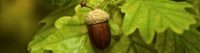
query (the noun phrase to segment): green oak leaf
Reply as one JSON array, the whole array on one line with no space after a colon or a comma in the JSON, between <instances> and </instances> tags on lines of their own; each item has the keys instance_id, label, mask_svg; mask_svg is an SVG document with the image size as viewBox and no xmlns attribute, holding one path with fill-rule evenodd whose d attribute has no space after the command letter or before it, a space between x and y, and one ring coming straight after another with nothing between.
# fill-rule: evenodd
<instances>
[{"instance_id":1,"label":"green oak leaf","mask_svg":"<svg viewBox=\"0 0 200 53\"><path fill-rule=\"evenodd\" d=\"M76 19L68 19L71 18L76 18L74 17L61 17L63 18L59 18L56 23L56 27L53 28L57 30L54 30L54 32L48 32L52 30L52 29L45 31L46 32L51 34L42 33L38 34L34 40L29 44L29 47L30 53L37 53L41 50L46 51L44 50L49 50L53 52L54 53L93 53L93 51L88 38L86 27L87 26L83 25L85 23L74 23L72 22L77 22ZM49 35L45 37L44 38L40 36L44 36L42 35ZM66 26L63 26L64 25ZM40 39L42 40L39 40ZM35 40L37 41L34 41Z\"/></svg>"},{"instance_id":2,"label":"green oak leaf","mask_svg":"<svg viewBox=\"0 0 200 53\"><path fill-rule=\"evenodd\" d=\"M157 35L156 45L155 46L158 52L159 53L200 53L200 41L199 43L200 39L200 31L199 33L196 29L192 28L188 31L187 31L181 35L179 34L177 34L171 31L168 31L164 33L161 33Z\"/></svg>"},{"instance_id":3,"label":"green oak leaf","mask_svg":"<svg viewBox=\"0 0 200 53\"><path fill-rule=\"evenodd\" d=\"M100 6L102 3L103 2L105 1L103 0L87 0L88 6L93 7L91 8L96 8Z\"/></svg>"},{"instance_id":4,"label":"green oak leaf","mask_svg":"<svg viewBox=\"0 0 200 53\"><path fill-rule=\"evenodd\" d=\"M125 35L129 35L135 31L137 29L139 29L139 32L141 36L145 41L146 43L150 44L154 38L155 32L163 32L168 28L174 31L175 33L182 34L184 30L188 30L190 25L195 23L195 20L192 15L185 10L186 7L191 7L191 5L185 2L177 2L164 0L160 1L162 0L126 0L126 3L120 7L122 12L126 13L125 14L122 27L122 30Z\"/></svg>"},{"instance_id":5,"label":"green oak leaf","mask_svg":"<svg viewBox=\"0 0 200 53\"><path fill-rule=\"evenodd\" d=\"M50 14L40 21L40 23L44 23L45 24L44 29L46 27L53 26L55 22L59 17L66 16L72 16L74 14L74 10L73 10L75 6L71 7L65 7L67 8L63 7L65 8L60 8L50 13Z\"/></svg>"},{"instance_id":6,"label":"green oak leaf","mask_svg":"<svg viewBox=\"0 0 200 53\"><path fill-rule=\"evenodd\" d=\"M40 21L40 23L44 23L45 25L46 26L42 28L48 27L54 25L55 21L60 17L65 16L73 16L75 13L74 9L76 6L78 4L82 1L79 0L41 0L45 2L43 3L46 3L48 5L55 5L59 7L55 8L57 9L50 13L50 14Z\"/></svg>"},{"instance_id":7,"label":"green oak leaf","mask_svg":"<svg viewBox=\"0 0 200 53\"><path fill-rule=\"evenodd\" d=\"M194 7L193 8L195 12L195 13L198 17L199 19L200 13L200 1L198 0L188 0L188 2L192 2L191 3Z\"/></svg>"},{"instance_id":8,"label":"green oak leaf","mask_svg":"<svg viewBox=\"0 0 200 53\"><path fill-rule=\"evenodd\" d=\"M186 0L187 2L193 5L193 8L188 8L187 11L193 14L194 16L195 14L196 22L198 24L194 25L198 27L199 25L200 27L200 0Z\"/></svg>"},{"instance_id":9,"label":"green oak leaf","mask_svg":"<svg viewBox=\"0 0 200 53\"><path fill-rule=\"evenodd\" d=\"M172 32L168 31L167 33L163 33L157 34L156 46L155 46L158 52L159 53L175 53L175 50L177 51L179 51L175 49L177 48L174 47L176 47L175 42L178 43L176 44L181 44L179 43L181 42L177 42L175 41L176 39L176 38L174 34ZM182 46L180 45L178 47L182 48Z\"/></svg>"},{"instance_id":10,"label":"green oak leaf","mask_svg":"<svg viewBox=\"0 0 200 53\"><path fill-rule=\"evenodd\" d=\"M153 43L151 44L146 44L142 38L139 34L138 30L129 36L131 40L132 44L131 43L132 46L130 47L133 47L135 51L135 53L156 53L157 51L153 48L155 48Z\"/></svg>"},{"instance_id":11,"label":"green oak leaf","mask_svg":"<svg viewBox=\"0 0 200 53\"><path fill-rule=\"evenodd\" d=\"M122 23L122 21L123 17L121 12L119 8L118 7L113 5L109 5L108 7L109 7L107 11L110 11L108 13L110 14L110 18L111 18L109 21L109 27L110 25L112 35L122 35L121 27Z\"/></svg>"},{"instance_id":12,"label":"green oak leaf","mask_svg":"<svg viewBox=\"0 0 200 53\"><path fill-rule=\"evenodd\" d=\"M29 41L28 50L29 51L31 52L29 53L44 53L45 52L44 49L42 49L41 45L45 44L43 42L44 38L45 39L50 35L55 33L57 30L55 27L47 27L45 28L44 28L39 31L38 32L36 36L34 36L34 41L33 39L30 43Z\"/></svg>"},{"instance_id":13,"label":"green oak leaf","mask_svg":"<svg viewBox=\"0 0 200 53\"><path fill-rule=\"evenodd\" d=\"M111 53L124 53L133 52L134 53L134 49L131 47L130 46L131 43L129 39L129 36L123 36L123 38L122 36L118 42L117 42L112 46L110 51L108 52ZM130 48L131 48L131 49L130 50Z\"/></svg>"},{"instance_id":14,"label":"green oak leaf","mask_svg":"<svg viewBox=\"0 0 200 53\"><path fill-rule=\"evenodd\" d=\"M34 40L30 42L29 47L29 49L30 53L37 53L39 52L44 53L46 51L52 51L54 53L93 53L93 50L90 44L88 37L87 30L84 20L84 16L81 15L86 14L86 12L88 12L91 10L88 8L80 8L80 5L78 5L75 9L76 13L77 14L72 17L68 16L64 16L58 19L55 24L55 27L48 28L38 32L41 32L39 33L35 36Z\"/></svg>"},{"instance_id":15,"label":"green oak leaf","mask_svg":"<svg viewBox=\"0 0 200 53\"><path fill-rule=\"evenodd\" d=\"M120 35L120 28L118 24L111 20L110 19L109 24L110 30L112 35Z\"/></svg>"}]
</instances>

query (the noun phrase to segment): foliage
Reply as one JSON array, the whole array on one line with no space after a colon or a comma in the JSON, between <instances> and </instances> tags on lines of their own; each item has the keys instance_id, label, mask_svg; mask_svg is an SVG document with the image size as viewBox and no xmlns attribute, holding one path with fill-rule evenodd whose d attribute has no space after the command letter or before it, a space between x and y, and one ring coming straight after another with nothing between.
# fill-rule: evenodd
<instances>
[{"instance_id":1,"label":"foliage","mask_svg":"<svg viewBox=\"0 0 200 53\"><path fill-rule=\"evenodd\" d=\"M91 9L84 7L82 7L78 4L81 2L75 2L75 0L53 0L49 1L45 0L43 1L49 4L55 5L60 8L48 16L43 20L42 21L47 24L36 34L33 40L29 43L28 50L32 53L93 53L97 52L112 53L200 53L200 31L199 33L200 22L199 15L200 17L199 5L200 1L198 0L179 1L163 0L105 0L107 1L101 0L87 0L87 5L93 7L91 8L95 8L99 7L99 8L104 10L110 14L111 19L109 20L109 24L111 32L112 38L111 43L109 47L103 51L99 51L99 50L92 47L88 37L88 34L86 25L84 19L89 11L91 11ZM66 2L61 2L61 1L65 1ZM75 13L71 12L74 11Z\"/></svg>"}]
</instances>

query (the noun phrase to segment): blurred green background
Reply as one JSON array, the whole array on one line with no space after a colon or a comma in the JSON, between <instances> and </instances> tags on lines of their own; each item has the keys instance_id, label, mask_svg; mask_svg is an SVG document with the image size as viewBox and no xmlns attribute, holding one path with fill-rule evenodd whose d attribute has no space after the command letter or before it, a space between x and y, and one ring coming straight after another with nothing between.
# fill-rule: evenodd
<instances>
[{"instance_id":1,"label":"blurred green background","mask_svg":"<svg viewBox=\"0 0 200 53\"><path fill-rule=\"evenodd\" d=\"M44 4L43 1L39 0L0 0L0 32L0 53L28 53L27 48L28 41L30 41L32 36L33 36L36 31L40 29L42 25L38 22L42 19L51 12L57 8L55 6L55 8L50 5Z\"/></svg>"}]
</instances>

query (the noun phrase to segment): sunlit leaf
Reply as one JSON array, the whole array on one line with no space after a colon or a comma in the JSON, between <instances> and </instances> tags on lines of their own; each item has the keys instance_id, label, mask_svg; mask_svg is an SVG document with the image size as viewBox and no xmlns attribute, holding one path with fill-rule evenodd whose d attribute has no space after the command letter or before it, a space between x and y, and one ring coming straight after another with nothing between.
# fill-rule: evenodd
<instances>
[{"instance_id":1,"label":"sunlit leaf","mask_svg":"<svg viewBox=\"0 0 200 53\"><path fill-rule=\"evenodd\" d=\"M193 17L193 15L189 14L185 9L185 7L191 7L191 5L185 2L181 2L167 1L151 0L126 0L126 2L125 4L121 6L121 11L125 13L124 21L123 24L122 29L125 35L129 35L135 31L137 29L139 29L140 33L142 37L145 41L147 44L151 43L154 37L154 33L157 32L163 32L168 28L169 28L175 32L175 33L182 34L184 30L188 30L190 25L195 23L195 21Z\"/></svg>"},{"instance_id":2,"label":"sunlit leaf","mask_svg":"<svg viewBox=\"0 0 200 53\"><path fill-rule=\"evenodd\" d=\"M35 52L37 53L37 51L40 52L40 51L43 52L46 50L49 50L55 53L93 53L93 51L89 41L87 33L87 29L84 21L84 16L81 15L86 13L83 12L87 12L91 11L84 8L83 9L79 7L78 5L76 9L75 7L75 11L78 13L74 16L73 17L67 16L65 16L58 19L55 24L55 27L49 28L42 31L43 32L45 33L38 33L35 38L29 45L29 51L34 53ZM52 31L54 32L51 32Z\"/></svg>"}]
</instances>

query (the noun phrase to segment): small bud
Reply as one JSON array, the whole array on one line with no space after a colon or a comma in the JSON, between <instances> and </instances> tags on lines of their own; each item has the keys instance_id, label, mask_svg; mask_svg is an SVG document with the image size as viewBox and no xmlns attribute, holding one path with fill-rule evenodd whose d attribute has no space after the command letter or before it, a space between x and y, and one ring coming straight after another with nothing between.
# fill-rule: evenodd
<instances>
[{"instance_id":1,"label":"small bud","mask_svg":"<svg viewBox=\"0 0 200 53\"><path fill-rule=\"evenodd\" d=\"M88 13L88 14L85 20L86 20L88 30L91 43L92 43L92 45L99 49L104 49L108 47L110 43L111 39L111 35L110 30L108 23L109 17L108 13L105 12L105 11L98 9L96 9L92 11Z\"/></svg>"},{"instance_id":2,"label":"small bud","mask_svg":"<svg viewBox=\"0 0 200 53\"><path fill-rule=\"evenodd\" d=\"M81 1L80 5L82 6L80 7L85 7L86 6L86 2L82 1Z\"/></svg>"}]
</instances>

